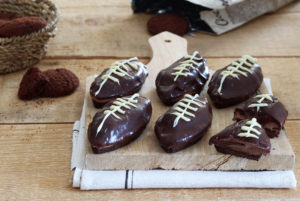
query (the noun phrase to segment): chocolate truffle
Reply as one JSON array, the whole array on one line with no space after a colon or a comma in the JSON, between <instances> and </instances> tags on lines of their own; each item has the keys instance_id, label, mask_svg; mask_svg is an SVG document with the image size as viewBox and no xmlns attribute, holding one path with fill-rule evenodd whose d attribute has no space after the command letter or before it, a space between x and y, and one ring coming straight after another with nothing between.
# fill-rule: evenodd
<instances>
[{"instance_id":1,"label":"chocolate truffle","mask_svg":"<svg viewBox=\"0 0 300 201\"><path fill-rule=\"evenodd\" d=\"M227 107L241 102L246 100L254 94L260 86L263 80L263 77L260 66L257 63L257 59L252 57L248 55L243 55L240 59L217 71L213 74L212 78L209 83L208 93L212 101L216 107L221 108Z\"/></svg>"},{"instance_id":2,"label":"chocolate truffle","mask_svg":"<svg viewBox=\"0 0 300 201\"><path fill-rule=\"evenodd\" d=\"M237 106L235 110L233 119L238 121L255 117L262 126L266 131L267 135L271 138L278 137L288 115L288 111L286 110L284 106L278 99L273 96L269 94L260 94L255 96L247 101Z\"/></svg>"},{"instance_id":3,"label":"chocolate truffle","mask_svg":"<svg viewBox=\"0 0 300 201\"><path fill-rule=\"evenodd\" d=\"M136 93L134 95L121 98L117 98L115 101L111 101L105 105L101 110L96 113L88 127L88 138L94 153L102 153L110 151L115 150L130 143L140 136L142 132L146 127L151 117L152 113L152 109L150 100Z\"/></svg>"},{"instance_id":4,"label":"chocolate truffle","mask_svg":"<svg viewBox=\"0 0 300 201\"><path fill-rule=\"evenodd\" d=\"M165 105L172 105L182 99L185 94L199 94L202 90L209 77L209 70L205 59L202 58L196 50L192 55L187 55L183 57L164 70L160 71L156 79L156 90L159 97Z\"/></svg>"},{"instance_id":5,"label":"chocolate truffle","mask_svg":"<svg viewBox=\"0 0 300 201\"><path fill-rule=\"evenodd\" d=\"M94 82L91 85L90 89L90 93L93 103L96 108L100 108L102 106L106 103L116 98L131 95L139 91L144 83L147 76L148 76L147 67L143 63L139 62L137 58L131 58L131 59L119 61L114 62L111 66L103 71L100 75L96 77Z\"/></svg>"},{"instance_id":6,"label":"chocolate truffle","mask_svg":"<svg viewBox=\"0 0 300 201\"><path fill-rule=\"evenodd\" d=\"M27 71L23 77L19 87L18 95L20 99L24 100L28 100L33 99L39 97L56 97L68 95L75 91L79 84L79 80L74 73L66 69L62 69L48 70L43 72L37 67L32 67Z\"/></svg>"},{"instance_id":7,"label":"chocolate truffle","mask_svg":"<svg viewBox=\"0 0 300 201\"><path fill-rule=\"evenodd\" d=\"M210 106L206 98L200 98L198 94L194 95L186 94L183 99L178 102L169 110L164 114L160 116L155 125L155 132L161 146L166 152L171 153L179 151L192 145L199 141L205 133L210 126L212 121L212 111Z\"/></svg>"},{"instance_id":8,"label":"chocolate truffle","mask_svg":"<svg viewBox=\"0 0 300 201\"><path fill-rule=\"evenodd\" d=\"M220 152L250 159L257 160L263 155L266 155L270 153L271 143L270 145L270 140L265 131L255 118L250 119L252 120L248 119L237 122L227 127L223 130L214 136L210 138L209 143L210 145L214 144L216 149Z\"/></svg>"}]
</instances>

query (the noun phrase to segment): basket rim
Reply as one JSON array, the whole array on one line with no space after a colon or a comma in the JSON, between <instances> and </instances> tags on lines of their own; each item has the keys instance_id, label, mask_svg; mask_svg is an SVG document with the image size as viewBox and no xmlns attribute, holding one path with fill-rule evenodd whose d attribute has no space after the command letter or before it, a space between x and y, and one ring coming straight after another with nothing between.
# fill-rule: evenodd
<instances>
[{"instance_id":1,"label":"basket rim","mask_svg":"<svg viewBox=\"0 0 300 201\"><path fill-rule=\"evenodd\" d=\"M12 41L21 40L26 40L30 38L32 38L32 36L38 35L42 35L47 32L51 33L55 32L55 26L57 23L60 17L60 11L59 9L52 1L48 0L34 0L37 2L43 2L49 5L54 8L54 12L55 18L51 21L43 28L42 29L32 33L21 36L5 37L0 37L0 46L2 42L3 43L7 43ZM22 0L15 0L18 2L25 2Z\"/></svg>"}]
</instances>

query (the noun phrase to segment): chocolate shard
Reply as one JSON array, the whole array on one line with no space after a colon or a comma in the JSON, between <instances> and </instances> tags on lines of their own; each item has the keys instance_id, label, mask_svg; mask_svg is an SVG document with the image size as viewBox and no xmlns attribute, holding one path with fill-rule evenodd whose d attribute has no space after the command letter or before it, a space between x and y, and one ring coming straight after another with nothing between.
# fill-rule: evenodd
<instances>
[{"instance_id":1,"label":"chocolate shard","mask_svg":"<svg viewBox=\"0 0 300 201\"><path fill-rule=\"evenodd\" d=\"M93 152L97 154L115 150L130 143L140 136L142 132L146 127L151 117L152 113L152 108L150 100L136 93L135 95L119 98L104 105L102 109L96 113L88 127L88 138L92 148Z\"/></svg>"},{"instance_id":2,"label":"chocolate shard","mask_svg":"<svg viewBox=\"0 0 300 201\"><path fill-rule=\"evenodd\" d=\"M239 121L241 120L253 118L255 117L262 126L266 131L267 135L271 138L278 137L288 115L288 111L286 110L284 106L278 99L273 96L269 94L260 94L253 97L247 101L237 106L235 110L233 120Z\"/></svg>"},{"instance_id":3,"label":"chocolate shard","mask_svg":"<svg viewBox=\"0 0 300 201\"><path fill-rule=\"evenodd\" d=\"M185 94L199 94L202 90L209 77L209 70L205 58L204 60L196 50L192 55L187 55L177 61L167 68L161 71L158 75L156 79L156 90L159 97L165 105L172 105L182 99Z\"/></svg>"},{"instance_id":4,"label":"chocolate shard","mask_svg":"<svg viewBox=\"0 0 300 201\"><path fill-rule=\"evenodd\" d=\"M259 64L257 64L257 59L252 57L248 55L243 55L240 59L217 71L213 74L212 78L209 83L208 93L212 101L216 107L221 108L227 107L241 102L246 100L253 95L259 88L263 80L263 76Z\"/></svg>"},{"instance_id":5,"label":"chocolate shard","mask_svg":"<svg viewBox=\"0 0 300 201\"><path fill-rule=\"evenodd\" d=\"M200 98L198 94L194 95L186 94L183 99L178 102L169 110L164 114L160 116L155 125L155 132L161 146L166 152L171 153L179 151L190 146L194 144L201 139L206 132L210 126L212 121L212 111L210 106L206 98Z\"/></svg>"},{"instance_id":6,"label":"chocolate shard","mask_svg":"<svg viewBox=\"0 0 300 201\"><path fill-rule=\"evenodd\" d=\"M91 85L90 90L90 94L95 107L99 108L108 102L116 98L131 95L139 91L148 75L147 68L143 63L139 62L136 57L127 60L123 60L114 62L111 66L103 71L100 75L96 77L94 82Z\"/></svg>"},{"instance_id":7,"label":"chocolate shard","mask_svg":"<svg viewBox=\"0 0 300 201\"><path fill-rule=\"evenodd\" d=\"M241 157L255 160L259 160L262 155L266 155L270 153L271 145L270 140L262 126L259 124L255 118L250 119L252 120L248 119L237 122L227 127L223 130L210 138L209 143L210 145L214 144L217 151L227 154L229 154Z\"/></svg>"}]
</instances>

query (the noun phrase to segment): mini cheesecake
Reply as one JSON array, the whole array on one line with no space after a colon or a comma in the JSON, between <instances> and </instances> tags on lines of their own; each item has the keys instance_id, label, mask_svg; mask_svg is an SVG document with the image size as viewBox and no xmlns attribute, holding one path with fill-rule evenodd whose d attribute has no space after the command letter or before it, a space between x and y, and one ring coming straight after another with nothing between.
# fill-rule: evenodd
<instances>
[{"instance_id":1,"label":"mini cheesecake","mask_svg":"<svg viewBox=\"0 0 300 201\"><path fill-rule=\"evenodd\" d=\"M183 99L178 102L169 110L164 114L157 119L155 126L155 132L161 146L166 152L171 153L179 151L192 145L199 141L206 132L210 126L212 121L212 111L210 106L206 98L200 98L198 94L194 95L186 94Z\"/></svg>"},{"instance_id":2,"label":"mini cheesecake","mask_svg":"<svg viewBox=\"0 0 300 201\"><path fill-rule=\"evenodd\" d=\"M164 70L160 71L156 79L156 90L158 95L162 102L166 105L172 105L182 99L185 94L199 94L202 90L209 77L209 70L205 58L204 60L196 50L192 55L187 55L183 57Z\"/></svg>"},{"instance_id":3,"label":"mini cheesecake","mask_svg":"<svg viewBox=\"0 0 300 201\"><path fill-rule=\"evenodd\" d=\"M252 120L248 119L237 122L227 127L223 130L210 138L209 143L210 145L214 144L217 151L225 154L229 154L237 156L254 160L258 160L262 155L266 155L270 153L271 145L270 140L262 126L257 121L255 118L250 119Z\"/></svg>"},{"instance_id":4,"label":"mini cheesecake","mask_svg":"<svg viewBox=\"0 0 300 201\"><path fill-rule=\"evenodd\" d=\"M284 106L278 99L273 96L269 94L260 94L253 97L247 101L237 106L235 110L233 120L238 121L255 117L257 120L263 127L270 138L277 137L282 129L284 125L286 119L288 115L288 111L286 110Z\"/></svg>"},{"instance_id":5,"label":"mini cheesecake","mask_svg":"<svg viewBox=\"0 0 300 201\"><path fill-rule=\"evenodd\" d=\"M147 67L143 63L139 62L137 58L130 58L132 59L118 61L114 62L111 66L103 71L100 75L96 77L94 82L91 84L90 91L90 95L92 99L93 103L96 108L100 108L102 106L106 103L117 98L134 94L140 90L148 75Z\"/></svg>"},{"instance_id":6,"label":"mini cheesecake","mask_svg":"<svg viewBox=\"0 0 300 201\"><path fill-rule=\"evenodd\" d=\"M257 63L257 59L252 57L248 55L245 55L236 61L221 69L216 71L213 75L209 83L208 93L214 105L219 108L222 108L234 105L246 100L252 96L259 88L263 80L263 76L262 74L260 65Z\"/></svg>"},{"instance_id":7,"label":"mini cheesecake","mask_svg":"<svg viewBox=\"0 0 300 201\"><path fill-rule=\"evenodd\" d=\"M135 95L119 98L104 105L102 109L96 113L88 127L88 138L92 148L93 152L97 154L115 150L130 143L140 136L143 131L148 123L151 117L152 113L152 108L150 100L136 93Z\"/></svg>"}]
</instances>

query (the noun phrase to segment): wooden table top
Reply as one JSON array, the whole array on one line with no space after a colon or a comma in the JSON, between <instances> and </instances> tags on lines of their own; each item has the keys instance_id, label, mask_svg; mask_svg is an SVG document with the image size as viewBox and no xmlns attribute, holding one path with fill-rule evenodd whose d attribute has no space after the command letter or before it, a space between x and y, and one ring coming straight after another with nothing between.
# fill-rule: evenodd
<instances>
[{"instance_id":1,"label":"wooden table top","mask_svg":"<svg viewBox=\"0 0 300 201\"><path fill-rule=\"evenodd\" d=\"M72 188L72 173L70 169L70 164L72 144L72 131L73 122L79 119L83 102L86 77L100 72L117 59L137 56L147 63L151 54L147 39L151 36L146 31L146 23L151 15L141 14L133 15L130 6L130 0L117 0L111 1L89 0L84 1L78 0L69 1L65 0L55 0L61 11L61 18L59 22L57 36L50 41L47 57L39 65L43 70L63 67L71 70L79 76L81 82L78 90L70 96L54 99L39 99L31 101L20 101L17 97L18 86L25 71L0 76L0 186L0 200L32 200L38 198L42 200L138 200L244 200L300 200L300 185L295 189L164 189L139 190L115 190L83 192ZM238 29L220 36L215 36L197 32L195 37L185 36L189 43L189 51L198 50L208 61L208 65L215 70L224 66L243 54L249 54L258 58L263 70L264 76L271 78L274 93L285 105L289 112L286 128L290 142L296 155L295 173L296 179L300 181L300 121L300 61L300 2L297 1L275 13L266 15L255 20Z\"/></svg>"}]
</instances>

